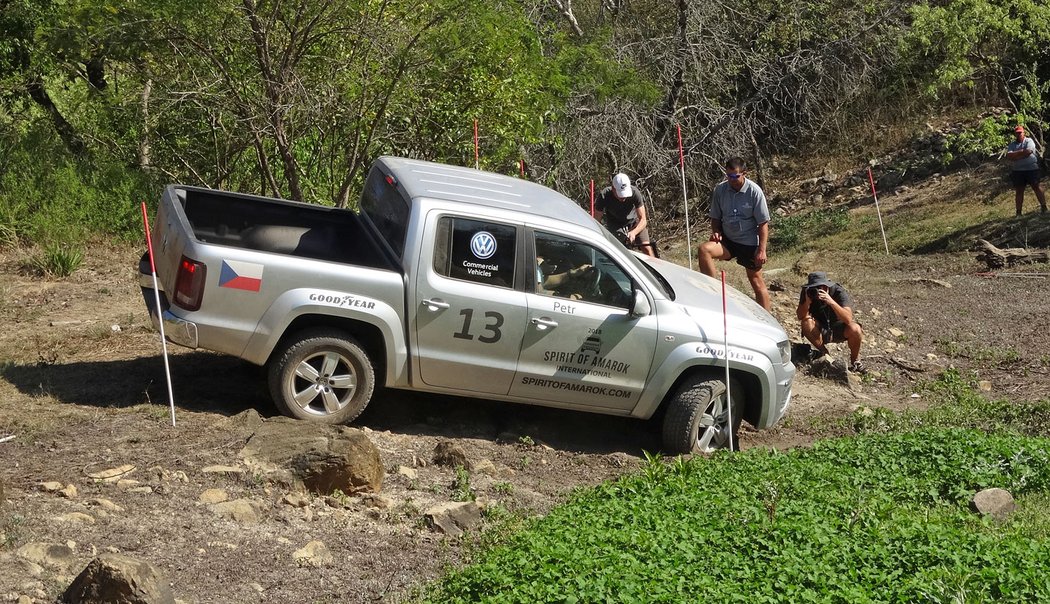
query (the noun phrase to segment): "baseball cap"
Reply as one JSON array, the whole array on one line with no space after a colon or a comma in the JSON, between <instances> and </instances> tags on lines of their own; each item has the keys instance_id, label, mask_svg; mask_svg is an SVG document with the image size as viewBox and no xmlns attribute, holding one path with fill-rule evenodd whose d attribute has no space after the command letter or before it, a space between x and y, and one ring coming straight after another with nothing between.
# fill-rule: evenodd
<instances>
[{"instance_id":1,"label":"baseball cap","mask_svg":"<svg viewBox=\"0 0 1050 604\"><path fill-rule=\"evenodd\" d=\"M1024 129L1023 126L1019 125L1014 128L1014 132L1020 133L1024 133Z\"/></svg>"},{"instance_id":2,"label":"baseball cap","mask_svg":"<svg viewBox=\"0 0 1050 604\"><path fill-rule=\"evenodd\" d=\"M612 182L613 187L617 195L622 198L633 196L633 191L630 179L625 173L618 173L613 177Z\"/></svg>"}]
</instances>

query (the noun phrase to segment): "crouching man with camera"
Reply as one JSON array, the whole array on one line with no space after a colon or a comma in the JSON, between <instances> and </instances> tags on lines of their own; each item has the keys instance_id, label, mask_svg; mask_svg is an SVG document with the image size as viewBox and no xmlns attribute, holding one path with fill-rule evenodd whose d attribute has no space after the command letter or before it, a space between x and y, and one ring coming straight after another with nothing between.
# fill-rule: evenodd
<instances>
[{"instance_id":1,"label":"crouching man with camera","mask_svg":"<svg viewBox=\"0 0 1050 604\"><path fill-rule=\"evenodd\" d=\"M811 343L816 351L815 359L827 354L826 344L847 341L850 352L850 360L849 371L856 373L865 373L866 369L859 359L863 332L860 325L854 321L850 296L840 284L830 281L824 272L813 272L808 275L808 282L801 290L797 311L802 333Z\"/></svg>"}]
</instances>

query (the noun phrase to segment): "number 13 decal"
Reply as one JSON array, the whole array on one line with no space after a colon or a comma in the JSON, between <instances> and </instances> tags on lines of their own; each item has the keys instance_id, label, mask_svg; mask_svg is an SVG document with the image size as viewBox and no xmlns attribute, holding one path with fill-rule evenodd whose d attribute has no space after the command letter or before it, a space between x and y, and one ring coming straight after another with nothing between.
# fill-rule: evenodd
<instances>
[{"instance_id":1,"label":"number 13 decal","mask_svg":"<svg viewBox=\"0 0 1050 604\"><path fill-rule=\"evenodd\" d=\"M476 338L483 343L494 343L500 340L502 336L500 329L504 322L504 316L497 312L487 310L484 314L485 319L492 320L484 325L483 329L487 335L480 335ZM473 340L475 336L470 332L474 309L464 309L459 312L464 318L463 326L461 330L453 334L453 337L461 339Z\"/></svg>"}]
</instances>

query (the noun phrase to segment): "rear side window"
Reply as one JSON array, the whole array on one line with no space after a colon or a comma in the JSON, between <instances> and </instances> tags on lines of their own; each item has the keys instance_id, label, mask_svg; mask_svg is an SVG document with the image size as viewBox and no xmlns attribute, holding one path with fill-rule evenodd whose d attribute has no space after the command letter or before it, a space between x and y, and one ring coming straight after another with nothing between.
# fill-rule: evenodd
<instances>
[{"instance_id":1,"label":"rear side window","mask_svg":"<svg viewBox=\"0 0 1050 604\"><path fill-rule=\"evenodd\" d=\"M516 227L462 218L444 217L439 220L435 245L434 269L437 273L447 277L500 287L513 287L517 232Z\"/></svg>"},{"instance_id":2,"label":"rear side window","mask_svg":"<svg viewBox=\"0 0 1050 604\"><path fill-rule=\"evenodd\" d=\"M373 224L375 228L387 243L398 258L402 258L407 235L407 229L410 207L395 185L388 182L384 173L376 166L371 171L366 181L361 201L361 211Z\"/></svg>"}]
</instances>

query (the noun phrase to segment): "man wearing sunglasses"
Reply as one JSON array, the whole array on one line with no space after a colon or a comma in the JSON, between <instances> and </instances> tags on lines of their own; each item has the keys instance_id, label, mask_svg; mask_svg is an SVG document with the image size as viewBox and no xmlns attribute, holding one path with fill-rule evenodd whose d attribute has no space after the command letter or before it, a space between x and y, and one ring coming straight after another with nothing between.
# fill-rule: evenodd
<instances>
[{"instance_id":1,"label":"man wearing sunglasses","mask_svg":"<svg viewBox=\"0 0 1050 604\"><path fill-rule=\"evenodd\" d=\"M744 267L758 303L768 311L770 307L770 299L761 270L767 259L767 249L769 214L765 197L761 188L745 176L746 166L742 157L732 157L725 164L726 180L716 186L713 192L710 213L712 234L709 241L699 245L698 256L701 271L711 277L715 276L715 260L735 260Z\"/></svg>"}]
</instances>

